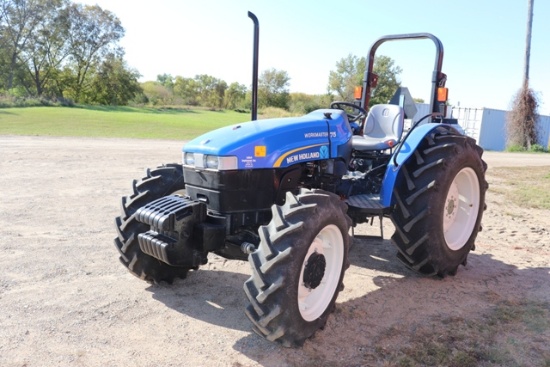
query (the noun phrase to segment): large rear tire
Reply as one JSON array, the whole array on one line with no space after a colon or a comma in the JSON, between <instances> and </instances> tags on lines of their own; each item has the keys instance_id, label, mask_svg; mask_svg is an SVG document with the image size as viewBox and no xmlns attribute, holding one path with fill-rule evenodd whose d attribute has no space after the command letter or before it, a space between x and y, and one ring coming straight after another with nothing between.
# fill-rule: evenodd
<instances>
[{"instance_id":1,"label":"large rear tire","mask_svg":"<svg viewBox=\"0 0 550 367\"><path fill-rule=\"evenodd\" d=\"M400 170L393 193L396 200L396 206L391 217L396 229L392 239L399 251L398 258L412 269L423 274L444 276L456 274L459 264L466 264L468 253L475 248L474 243L481 226L482 213L485 208L485 193L488 185L485 179L486 164L481 158L484 149L476 145L475 140L460 134L446 127L442 126L435 129L423 139L418 148Z\"/></svg>"},{"instance_id":2,"label":"large rear tire","mask_svg":"<svg viewBox=\"0 0 550 367\"><path fill-rule=\"evenodd\" d=\"M140 208L148 203L164 196L178 193L183 194L185 187L182 166L178 164L170 164L151 170L147 170L147 176L138 181L133 180L133 193L129 196L123 197L121 205L121 215L115 219L115 223L117 231L117 237L113 240L120 254L120 261L135 276L150 283L159 283L163 281L170 283L177 278L185 278L190 268L171 266L159 260L148 255L142 251L138 242L138 235L149 230L149 226L136 220L134 213Z\"/></svg>"},{"instance_id":3,"label":"large rear tire","mask_svg":"<svg viewBox=\"0 0 550 367\"><path fill-rule=\"evenodd\" d=\"M330 313L334 310L336 298L343 287L344 272L348 267L349 236L348 231L351 221L346 214L346 206L337 195L319 190L302 190L298 196L287 193L285 205L272 207L273 219L267 226L262 226L259 231L261 241L258 250L248 256L253 275L244 283L244 289L250 303L245 312L253 324L254 331L261 336L289 347L300 346L320 328L324 326Z\"/></svg>"}]
</instances>

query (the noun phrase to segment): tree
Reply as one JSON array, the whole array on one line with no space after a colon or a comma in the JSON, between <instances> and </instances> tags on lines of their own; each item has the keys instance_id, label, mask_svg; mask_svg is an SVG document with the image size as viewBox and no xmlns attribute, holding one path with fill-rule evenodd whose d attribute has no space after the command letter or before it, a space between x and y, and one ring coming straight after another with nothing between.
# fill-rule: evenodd
<instances>
[{"instance_id":1,"label":"tree","mask_svg":"<svg viewBox=\"0 0 550 367\"><path fill-rule=\"evenodd\" d=\"M306 114L312 111L317 109L328 108L332 100L332 96L328 94L320 95L311 95L303 93L291 93L290 96L291 100L290 105L290 112L298 114Z\"/></svg>"},{"instance_id":2,"label":"tree","mask_svg":"<svg viewBox=\"0 0 550 367\"><path fill-rule=\"evenodd\" d=\"M343 58L336 63L336 71L330 71L329 76L328 88L329 92L336 92L337 98L344 101L353 101L354 97L354 90L356 86L361 86L364 72L366 67L366 60L364 57L360 58L354 55L350 54L347 57Z\"/></svg>"},{"instance_id":3,"label":"tree","mask_svg":"<svg viewBox=\"0 0 550 367\"><path fill-rule=\"evenodd\" d=\"M3 65L5 70L4 75L5 76L4 85L8 90L14 87L14 79L20 70L20 55L25 48L36 27L42 22L47 10L47 1L41 0L2 0L0 5L2 17L2 23L0 42L0 49L3 50Z\"/></svg>"},{"instance_id":4,"label":"tree","mask_svg":"<svg viewBox=\"0 0 550 367\"><path fill-rule=\"evenodd\" d=\"M539 102L535 93L529 86L529 72L531 40L532 25L533 19L533 6L534 0L528 0L528 11L526 43L524 58L523 83L521 88L514 98L512 111L507 114L507 143L508 147L517 146L530 150L532 145L538 142L537 120L538 118L538 106Z\"/></svg>"},{"instance_id":5,"label":"tree","mask_svg":"<svg viewBox=\"0 0 550 367\"><path fill-rule=\"evenodd\" d=\"M362 86L362 81L366 67L366 57L360 58L354 55L350 54L336 63L336 70L329 73L328 91L331 93L336 92L337 98L346 101L350 101L354 100L354 90L356 86ZM375 57L373 72L378 75L378 84L374 91L369 103L369 107L375 104L387 103L401 84L397 76L403 71L399 66L396 66L394 60L387 56L381 55Z\"/></svg>"},{"instance_id":6,"label":"tree","mask_svg":"<svg viewBox=\"0 0 550 367\"><path fill-rule=\"evenodd\" d=\"M190 106L198 105L198 88L197 83L194 79L190 78L185 78L181 76L176 76L173 88L174 94L182 99L182 103L186 105L192 105Z\"/></svg>"},{"instance_id":7,"label":"tree","mask_svg":"<svg viewBox=\"0 0 550 367\"><path fill-rule=\"evenodd\" d=\"M228 109L234 109L242 105L245 99L247 90L246 86L242 84L236 82L232 82L229 86L225 92L224 101L224 107Z\"/></svg>"},{"instance_id":8,"label":"tree","mask_svg":"<svg viewBox=\"0 0 550 367\"><path fill-rule=\"evenodd\" d=\"M174 85L174 78L172 75L165 73L163 74L161 74L157 75L157 82L158 82L162 85L170 89L173 89Z\"/></svg>"},{"instance_id":9,"label":"tree","mask_svg":"<svg viewBox=\"0 0 550 367\"><path fill-rule=\"evenodd\" d=\"M173 95L172 91L167 88L159 83L154 81L147 81L140 85L142 89L144 94L149 102L153 105L168 105L172 104L173 99Z\"/></svg>"},{"instance_id":10,"label":"tree","mask_svg":"<svg viewBox=\"0 0 550 367\"><path fill-rule=\"evenodd\" d=\"M135 96L143 91L138 81L140 74L135 70L130 69L121 57L114 54L109 54L100 66L91 83L91 88L89 100L92 102L107 105L127 105L130 100L134 99Z\"/></svg>"},{"instance_id":11,"label":"tree","mask_svg":"<svg viewBox=\"0 0 550 367\"><path fill-rule=\"evenodd\" d=\"M225 90L227 89L227 84L225 81L221 80L209 75L202 74L200 75L196 75L194 79L196 83L197 93L198 100L200 105L208 107L217 108L222 108L223 106Z\"/></svg>"},{"instance_id":12,"label":"tree","mask_svg":"<svg viewBox=\"0 0 550 367\"><path fill-rule=\"evenodd\" d=\"M260 107L267 107L271 106L285 109L289 108L290 99L289 88L290 77L286 71L271 68L262 72L258 81L258 103Z\"/></svg>"},{"instance_id":13,"label":"tree","mask_svg":"<svg viewBox=\"0 0 550 367\"><path fill-rule=\"evenodd\" d=\"M383 104L388 103L401 83L397 76L403 71L399 66L396 66L394 60L387 56L381 55L375 58L373 72L378 75L378 83L369 104L369 107L376 104Z\"/></svg>"},{"instance_id":14,"label":"tree","mask_svg":"<svg viewBox=\"0 0 550 367\"><path fill-rule=\"evenodd\" d=\"M87 77L90 70L98 66L102 59L108 54L113 53L121 55L122 51L117 46L118 41L124 36L124 30L119 19L112 13L97 6L86 6L81 4L71 3L64 11L69 24L68 35L68 43L70 59L70 66L73 71L73 78L71 82L72 96L77 101L81 99L89 81Z\"/></svg>"},{"instance_id":15,"label":"tree","mask_svg":"<svg viewBox=\"0 0 550 367\"><path fill-rule=\"evenodd\" d=\"M60 12L63 7L67 5L67 0L54 0L46 2L43 8L44 12L41 22L35 28L28 38L26 45L21 51L18 56L22 69L25 70L26 79L21 81L25 87L29 94L41 96L47 88L51 80L57 76L59 67L68 55L67 45L66 41L68 29L68 24L65 18L60 16ZM49 92L53 94L53 85L49 87Z\"/></svg>"}]
</instances>

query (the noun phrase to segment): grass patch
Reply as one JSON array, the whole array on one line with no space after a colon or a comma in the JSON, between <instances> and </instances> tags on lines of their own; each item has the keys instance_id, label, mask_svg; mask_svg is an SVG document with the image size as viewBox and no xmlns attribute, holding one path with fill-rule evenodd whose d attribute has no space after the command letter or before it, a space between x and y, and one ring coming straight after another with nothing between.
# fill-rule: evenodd
<instances>
[{"instance_id":1,"label":"grass patch","mask_svg":"<svg viewBox=\"0 0 550 367\"><path fill-rule=\"evenodd\" d=\"M251 116L233 111L214 111L179 108L164 108L160 109L150 108L97 106L86 106L78 108L52 107L37 107L0 109L0 135L7 135L74 136L85 137L132 138L189 140L208 131L224 126L249 120Z\"/></svg>"},{"instance_id":2,"label":"grass patch","mask_svg":"<svg viewBox=\"0 0 550 367\"><path fill-rule=\"evenodd\" d=\"M512 145L507 147L506 150L507 152L511 152L532 153L550 153L550 151L543 146L539 144L533 144L530 149L528 149L522 146L518 145Z\"/></svg>"},{"instance_id":3,"label":"grass patch","mask_svg":"<svg viewBox=\"0 0 550 367\"><path fill-rule=\"evenodd\" d=\"M542 166L540 167L501 167L491 168L490 175L498 179L500 188L496 191L492 191L505 196L507 200L511 201L516 205L527 208L550 209L550 166Z\"/></svg>"},{"instance_id":4,"label":"grass patch","mask_svg":"<svg viewBox=\"0 0 550 367\"><path fill-rule=\"evenodd\" d=\"M455 366L465 367L488 366L550 366L550 352L547 346L547 340L550 336L550 307L548 303L524 300L520 301L502 301L480 317L473 319L466 319L462 317L448 317L434 320L428 323L415 325L413 331L405 330L398 331L401 347L396 346L396 330L392 329L376 343L375 349L377 356L384 356L384 365L405 367L422 366ZM394 346L388 349L388 345Z\"/></svg>"}]
</instances>

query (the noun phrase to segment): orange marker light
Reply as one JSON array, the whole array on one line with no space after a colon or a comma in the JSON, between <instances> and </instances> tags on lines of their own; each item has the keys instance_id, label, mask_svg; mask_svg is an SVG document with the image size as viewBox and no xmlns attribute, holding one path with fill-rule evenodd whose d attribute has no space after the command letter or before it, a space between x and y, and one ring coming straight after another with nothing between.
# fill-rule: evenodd
<instances>
[{"instance_id":1,"label":"orange marker light","mask_svg":"<svg viewBox=\"0 0 550 367\"><path fill-rule=\"evenodd\" d=\"M356 86L354 90L354 97L356 100L360 100L362 98L362 94L363 88L360 86Z\"/></svg>"},{"instance_id":2,"label":"orange marker light","mask_svg":"<svg viewBox=\"0 0 550 367\"><path fill-rule=\"evenodd\" d=\"M437 101L440 102L447 102L448 98L448 88L440 87L437 90Z\"/></svg>"}]
</instances>

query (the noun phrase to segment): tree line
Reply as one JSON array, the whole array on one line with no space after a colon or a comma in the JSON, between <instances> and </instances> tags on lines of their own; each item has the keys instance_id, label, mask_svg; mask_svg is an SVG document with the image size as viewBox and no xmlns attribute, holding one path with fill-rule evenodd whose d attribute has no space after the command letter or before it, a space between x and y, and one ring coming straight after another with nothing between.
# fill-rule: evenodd
<instances>
[{"instance_id":1,"label":"tree line","mask_svg":"<svg viewBox=\"0 0 550 367\"><path fill-rule=\"evenodd\" d=\"M139 72L128 67L124 59L124 51L118 44L125 31L116 15L97 6L88 6L71 2L67 0L0 0L0 91L15 96L30 96L44 98L65 98L80 103L125 104L141 90L138 82Z\"/></svg>"},{"instance_id":2,"label":"tree line","mask_svg":"<svg viewBox=\"0 0 550 367\"><path fill-rule=\"evenodd\" d=\"M155 81L139 82L140 75L138 71L129 67L124 59L124 49L118 44L125 32L120 20L113 13L98 6L90 6L74 3L69 0L0 0L0 94L13 97L32 98L71 103L113 105L141 104L152 105L186 105L220 109L249 109L251 104L250 90L246 85L236 82L230 83L210 75L204 74L189 77L160 74ZM354 87L361 84L366 60L350 54L336 63L336 69L330 72L326 95L314 95L289 92L290 77L286 71L271 68L263 71L259 77L258 99L259 107L276 107L298 113L328 106L333 99L352 101ZM398 76L401 70L389 57L381 56L375 60L374 70L379 76L379 81L372 103L388 102L399 83Z\"/></svg>"},{"instance_id":3,"label":"tree line","mask_svg":"<svg viewBox=\"0 0 550 367\"><path fill-rule=\"evenodd\" d=\"M167 74L157 75L156 81L150 81L142 83L143 93L136 98L136 103L158 106L175 105L200 106L212 109L229 109L247 111L252 107L251 92L246 85L235 82L229 84L218 78L204 74L189 78ZM258 79L258 108L273 107L288 111L294 114L307 113L320 108L326 108L334 98L331 94L313 95L302 93L289 93L289 87L290 77L286 71L271 68L262 72Z\"/></svg>"},{"instance_id":4,"label":"tree line","mask_svg":"<svg viewBox=\"0 0 550 367\"><path fill-rule=\"evenodd\" d=\"M298 113L306 113L318 108L325 108L335 99L347 101L353 101L355 87L362 85L363 74L366 67L366 58L350 54L336 63L336 70L330 71L326 95L310 95L302 93L289 93L290 75L285 71L272 68L262 72L258 80L258 103L260 108L267 107L275 107ZM139 102L155 105L188 105L224 109L246 109L251 107L251 95L249 89L243 84L235 82L228 85L225 81L209 75L197 75L193 78L189 78L167 74L157 75L157 80L142 83L143 93L139 98ZM383 55L375 58L373 70L379 77L378 85L369 104L387 103L400 85L399 76L401 69L391 58Z\"/></svg>"}]
</instances>

